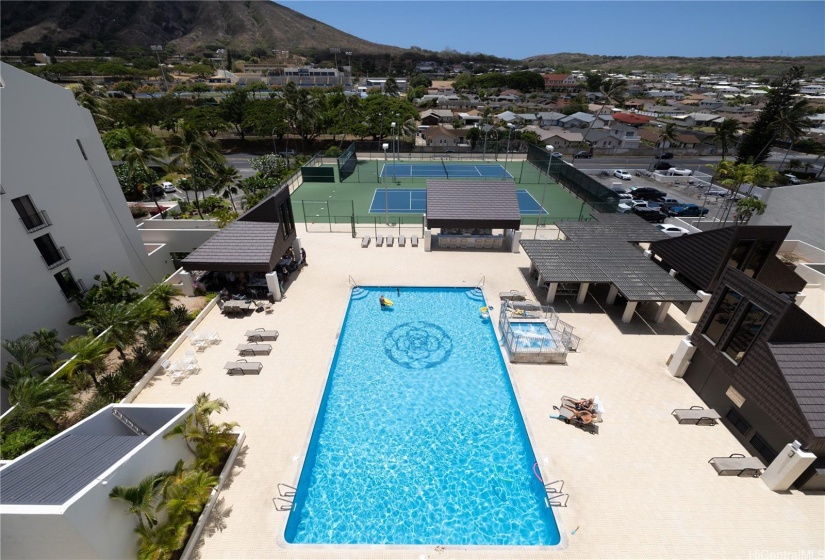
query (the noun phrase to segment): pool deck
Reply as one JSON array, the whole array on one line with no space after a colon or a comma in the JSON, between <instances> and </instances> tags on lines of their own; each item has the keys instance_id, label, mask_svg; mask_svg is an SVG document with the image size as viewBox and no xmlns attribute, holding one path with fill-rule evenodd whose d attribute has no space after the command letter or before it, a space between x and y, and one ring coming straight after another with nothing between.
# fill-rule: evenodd
<instances>
[{"instance_id":1,"label":"pool deck","mask_svg":"<svg viewBox=\"0 0 825 560\"><path fill-rule=\"evenodd\" d=\"M475 286L485 276L484 291L488 302L497 308L499 292L515 289L530 293L525 277L529 262L525 254L444 251L427 253L420 247L360 247L360 240L345 234L307 233L297 224L310 264L299 272L272 314L256 313L243 317L224 317L215 307L196 330L218 330L223 342L196 355L203 371L177 385L159 375L134 402L190 404L201 391L226 400L231 407L218 420L237 421L247 434L245 448L222 495L225 514L222 530L207 530L196 552L198 559L261 558L353 559L576 558L821 558L825 549L825 495L771 492L759 478L718 477L707 459L747 452L721 423L714 427L678 425L671 416L671 410L703 404L685 382L669 375L664 363L693 326L674 305L664 323L653 324L656 305L640 305L630 325L621 323L622 307L607 306L591 294L581 306L572 299L557 301L556 310L582 340L579 351L568 355L568 365L507 364L544 479L563 479L569 498L568 508L554 508L563 536L563 547L547 548L396 546L320 546L284 544L283 533L288 513L275 510L278 483L296 484L327 377L350 293L349 274L361 285ZM599 396L606 410L599 434L594 436L549 417L562 395L582 397ZM226 376L222 365L237 358L236 345L245 341L244 331L261 327L281 332L269 355L246 358L264 364L260 375ZM802 307L822 320L823 293L808 289ZM184 344L171 359L181 359L189 344Z\"/></svg>"}]
</instances>

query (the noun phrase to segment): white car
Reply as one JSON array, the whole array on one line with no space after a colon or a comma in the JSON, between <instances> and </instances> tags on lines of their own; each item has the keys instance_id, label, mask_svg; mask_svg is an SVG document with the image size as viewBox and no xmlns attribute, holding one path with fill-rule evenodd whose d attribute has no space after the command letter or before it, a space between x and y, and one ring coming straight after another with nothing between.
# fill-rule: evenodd
<instances>
[{"instance_id":1,"label":"white car","mask_svg":"<svg viewBox=\"0 0 825 560\"><path fill-rule=\"evenodd\" d=\"M683 168L672 167L667 170L667 175L674 176L674 175L683 176L688 176L692 175L693 171Z\"/></svg>"},{"instance_id":2,"label":"white car","mask_svg":"<svg viewBox=\"0 0 825 560\"><path fill-rule=\"evenodd\" d=\"M162 182L161 185L165 193L175 193L176 189L173 183L166 181L167 182Z\"/></svg>"},{"instance_id":3,"label":"white car","mask_svg":"<svg viewBox=\"0 0 825 560\"><path fill-rule=\"evenodd\" d=\"M785 174L784 176L787 178L792 185L797 185L801 183L798 177L795 176L791 174Z\"/></svg>"},{"instance_id":4,"label":"white car","mask_svg":"<svg viewBox=\"0 0 825 560\"><path fill-rule=\"evenodd\" d=\"M674 237L680 237L686 235L690 233L687 229L677 226L665 224L659 224L655 227L669 236Z\"/></svg>"},{"instance_id":5,"label":"white car","mask_svg":"<svg viewBox=\"0 0 825 560\"><path fill-rule=\"evenodd\" d=\"M631 175L626 171L624 170L618 169L614 171L613 176L614 176L623 180L627 180L628 181L632 179Z\"/></svg>"},{"instance_id":6,"label":"white car","mask_svg":"<svg viewBox=\"0 0 825 560\"><path fill-rule=\"evenodd\" d=\"M637 206L646 206L648 201L642 200L624 199L620 199L620 203L618 206L618 212L623 213L631 212L630 211Z\"/></svg>"}]
</instances>

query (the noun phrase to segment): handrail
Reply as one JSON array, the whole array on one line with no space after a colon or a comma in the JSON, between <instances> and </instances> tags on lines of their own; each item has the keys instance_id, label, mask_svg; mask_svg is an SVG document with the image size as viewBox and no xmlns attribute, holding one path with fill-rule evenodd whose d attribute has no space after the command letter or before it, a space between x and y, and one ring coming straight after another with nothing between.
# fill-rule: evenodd
<instances>
[{"instance_id":1,"label":"handrail","mask_svg":"<svg viewBox=\"0 0 825 560\"><path fill-rule=\"evenodd\" d=\"M556 495L552 498L548 498L548 503L550 507L567 507L567 503L569 499L569 495L565 493ZM561 498L565 498L564 499L562 504Z\"/></svg>"},{"instance_id":2,"label":"handrail","mask_svg":"<svg viewBox=\"0 0 825 560\"><path fill-rule=\"evenodd\" d=\"M486 276L482 276L482 277L478 284L477 282L476 289L478 289L482 288L485 284Z\"/></svg>"},{"instance_id":3,"label":"handrail","mask_svg":"<svg viewBox=\"0 0 825 560\"><path fill-rule=\"evenodd\" d=\"M359 287L358 285L351 275L348 275L348 281L350 285L354 288L358 288Z\"/></svg>"},{"instance_id":4,"label":"handrail","mask_svg":"<svg viewBox=\"0 0 825 560\"><path fill-rule=\"evenodd\" d=\"M564 482L563 480L558 480L544 484L545 491L549 493L551 491L554 493L559 494L563 490ZM558 491L552 486L558 483L560 484Z\"/></svg>"},{"instance_id":5,"label":"handrail","mask_svg":"<svg viewBox=\"0 0 825 560\"><path fill-rule=\"evenodd\" d=\"M272 499L273 501L273 505L276 507L277 511L291 511L293 506L294 505L292 501L286 498L280 497L276 497ZM282 505L277 503L279 501L286 502Z\"/></svg>"},{"instance_id":6,"label":"handrail","mask_svg":"<svg viewBox=\"0 0 825 560\"><path fill-rule=\"evenodd\" d=\"M129 419L124 416L120 411L115 408L111 408L113 416L117 419L137 435L142 436L148 435L144 431Z\"/></svg>"},{"instance_id":7,"label":"handrail","mask_svg":"<svg viewBox=\"0 0 825 560\"><path fill-rule=\"evenodd\" d=\"M278 483L277 485L278 491L281 497L289 498L294 497L297 491L295 487L288 485L284 483ZM289 489L284 492L283 488Z\"/></svg>"}]
</instances>

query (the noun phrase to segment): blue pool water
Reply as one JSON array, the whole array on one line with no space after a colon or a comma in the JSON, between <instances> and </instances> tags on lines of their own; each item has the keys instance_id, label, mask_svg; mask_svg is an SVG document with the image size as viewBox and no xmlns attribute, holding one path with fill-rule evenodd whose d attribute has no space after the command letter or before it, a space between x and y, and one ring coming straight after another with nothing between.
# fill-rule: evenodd
<instances>
[{"instance_id":1,"label":"blue pool water","mask_svg":"<svg viewBox=\"0 0 825 560\"><path fill-rule=\"evenodd\" d=\"M555 349L557 346L553 339L550 331L546 324L541 322L511 322L510 326L513 332L517 349L523 350Z\"/></svg>"},{"instance_id":2,"label":"blue pool water","mask_svg":"<svg viewBox=\"0 0 825 560\"><path fill-rule=\"evenodd\" d=\"M353 292L285 531L287 543L345 544L558 545L559 532L551 509L546 506L543 484L533 475L534 456L490 321L480 318L479 307L485 305L480 292L466 289L400 288L356 288ZM381 309L377 301L381 293L395 302L392 308Z\"/></svg>"}]
</instances>

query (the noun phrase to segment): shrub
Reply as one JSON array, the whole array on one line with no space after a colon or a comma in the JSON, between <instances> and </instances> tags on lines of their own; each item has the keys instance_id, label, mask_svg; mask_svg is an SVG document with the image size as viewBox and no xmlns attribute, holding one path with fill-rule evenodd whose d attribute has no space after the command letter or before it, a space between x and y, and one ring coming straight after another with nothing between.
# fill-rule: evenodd
<instances>
[{"instance_id":1,"label":"shrub","mask_svg":"<svg viewBox=\"0 0 825 560\"><path fill-rule=\"evenodd\" d=\"M149 211L142 205L135 205L130 207L132 217L135 218L145 217L145 216L149 215Z\"/></svg>"},{"instance_id":2,"label":"shrub","mask_svg":"<svg viewBox=\"0 0 825 560\"><path fill-rule=\"evenodd\" d=\"M228 204L226 200L220 197L213 195L206 197L200 201L200 207L202 212L209 213L213 212L217 209L226 207Z\"/></svg>"},{"instance_id":3,"label":"shrub","mask_svg":"<svg viewBox=\"0 0 825 560\"><path fill-rule=\"evenodd\" d=\"M182 326L187 323L190 319L189 313L186 307L182 305L178 305L173 307L171 311L171 315L176 317L180 326Z\"/></svg>"},{"instance_id":4,"label":"shrub","mask_svg":"<svg viewBox=\"0 0 825 560\"><path fill-rule=\"evenodd\" d=\"M13 459L33 448L50 438L53 434L43 430L26 427L22 427L14 430L8 433L4 431L0 434L0 458L7 460Z\"/></svg>"},{"instance_id":5,"label":"shrub","mask_svg":"<svg viewBox=\"0 0 825 560\"><path fill-rule=\"evenodd\" d=\"M97 393L83 405L78 422L83 419L87 418L112 402L106 399L107 398Z\"/></svg>"},{"instance_id":6,"label":"shrub","mask_svg":"<svg viewBox=\"0 0 825 560\"><path fill-rule=\"evenodd\" d=\"M132 347L132 354L134 362L141 365L145 365L151 360L151 356L152 352L146 344L142 344Z\"/></svg>"},{"instance_id":7,"label":"shrub","mask_svg":"<svg viewBox=\"0 0 825 560\"><path fill-rule=\"evenodd\" d=\"M344 152L337 146L330 146L326 151L324 155L326 156L324 157L338 157Z\"/></svg>"},{"instance_id":8,"label":"shrub","mask_svg":"<svg viewBox=\"0 0 825 560\"><path fill-rule=\"evenodd\" d=\"M100 377L97 389L97 395L103 398L109 403L114 403L119 401L128 394L132 386L132 381L128 376L118 371L117 372Z\"/></svg>"}]
</instances>

